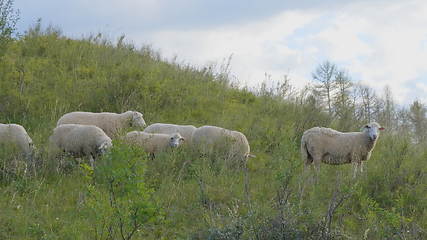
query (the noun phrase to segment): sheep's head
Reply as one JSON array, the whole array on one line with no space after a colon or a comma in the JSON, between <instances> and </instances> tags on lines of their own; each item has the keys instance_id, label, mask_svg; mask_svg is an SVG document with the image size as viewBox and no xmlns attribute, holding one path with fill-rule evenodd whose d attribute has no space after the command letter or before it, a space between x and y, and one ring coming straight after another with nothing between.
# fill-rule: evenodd
<instances>
[{"instance_id":1,"label":"sheep's head","mask_svg":"<svg viewBox=\"0 0 427 240\"><path fill-rule=\"evenodd\" d=\"M29 148L32 155L34 155L38 149L37 149L32 141L30 141L29 144Z\"/></svg>"},{"instance_id":2,"label":"sheep's head","mask_svg":"<svg viewBox=\"0 0 427 240\"><path fill-rule=\"evenodd\" d=\"M112 147L112 142L110 138L109 140L105 141L102 143L101 144L98 148L98 152L101 154L104 154L108 149Z\"/></svg>"},{"instance_id":3,"label":"sheep's head","mask_svg":"<svg viewBox=\"0 0 427 240\"><path fill-rule=\"evenodd\" d=\"M130 121L130 126L135 127L145 127L146 125L146 123L144 119L143 120L143 116L140 112L134 111L129 111L131 116Z\"/></svg>"},{"instance_id":4,"label":"sheep's head","mask_svg":"<svg viewBox=\"0 0 427 240\"><path fill-rule=\"evenodd\" d=\"M362 131L366 133L372 141L375 141L378 137L381 130L384 130L384 128L379 125L379 124L375 122L372 122L366 125L362 128Z\"/></svg>"},{"instance_id":5,"label":"sheep's head","mask_svg":"<svg viewBox=\"0 0 427 240\"><path fill-rule=\"evenodd\" d=\"M169 144L170 147L175 148L179 146L184 140L184 138L178 133L174 133L176 134L170 135Z\"/></svg>"}]
</instances>

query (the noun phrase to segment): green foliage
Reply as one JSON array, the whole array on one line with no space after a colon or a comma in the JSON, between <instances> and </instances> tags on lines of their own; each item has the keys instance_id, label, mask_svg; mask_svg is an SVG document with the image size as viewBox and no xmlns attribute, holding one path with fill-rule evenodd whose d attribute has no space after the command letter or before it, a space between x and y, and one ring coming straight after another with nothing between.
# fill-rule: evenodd
<instances>
[{"instance_id":1,"label":"green foliage","mask_svg":"<svg viewBox=\"0 0 427 240\"><path fill-rule=\"evenodd\" d=\"M93 239L118 239L129 240L136 236L143 236L143 231L147 224L158 223L161 219L161 215L158 208L152 198L152 191L146 185L144 178L144 160L146 156L141 150L132 148L116 143L111 152L105 155L97 166L94 172L88 165L83 165L83 169L87 172L88 180L87 190L88 194L87 199L88 217L94 218L93 225L95 236L94 234Z\"/></svg>"},{"instance_id":2,"label":"green foliage","mask_svg":"<svg viewBox=\"0 0 427 240\"><path fill-rule=\"evenodd\" d=\"M0 56L4 54L4 50L7 48L7 44L12 40L12 35L16 29L16 24L18 20L18 15L19 15L18 11L14 11L13 6L13 0L0 0Z\"/></svg>"}]
</instances>

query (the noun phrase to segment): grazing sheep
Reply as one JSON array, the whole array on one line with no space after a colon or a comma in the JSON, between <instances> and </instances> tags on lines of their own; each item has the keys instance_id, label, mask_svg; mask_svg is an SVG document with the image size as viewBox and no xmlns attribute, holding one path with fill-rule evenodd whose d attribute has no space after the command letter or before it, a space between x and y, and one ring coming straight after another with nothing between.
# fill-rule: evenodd
<instances>
[{"instance_id":1,"label":"grazing sheep","mask_svg":"<svg viewBox=\"0 0 427 240\"><path fill-rule=\"evenodd\" d=\"M204 154L211 154L215 150L225 150L228 155L232 158L236 158L242 161L246 161L247 157L255 157L250 154L250 147L247 139L245 135L240 132L226 129L220 127L212 126L202 126L195 130L192 136L192 146L199 151Z\"/></svg>"},{"instance_id":2,"label":"grazing sheep","mask_svg":"<svg viewBox=\"0 0 427 240\"><path fill-rule=\"evenodd\" d=\"M52 134L49 139L52 145L66 152L71 154L76 157L88 156L93 168L94 158L95 158L104 153L112 146L112 140L106 135L102 129L96 126L92 125L68 124L63 124L58 126L54 129Z\"/></svg>"},{"instance_id":3,"label":"grazing sheep","mask_svg":"<svg viewBox=\"0 0 427 240\"><path fill-rule=\"evenodd\" d=\"M148 154L149 152L152 158L153 158L155 154L161 152L165 151L168 147L175 148L180 146L184 139L179 133L168 134L148 133L140 131L133 131L126 134L125 139L126 142L142 147Z\"/></svg>"},{"instance_id":4,"label":"grazing sheep","mask_svg":"<svg viewBox=\"0 0 427 240\"><path fill-rule=\"evenodd\" d=\"M355 165L354 176L356 175L357 168L359 165L361 173L363 169L362 163L370 158L371 153L379 136L379 131L384 129L375 121L364 126L361 132L348 132L344 133L328 128L314 127L304 132L301 141L301 155L306 166L313 163L318 171L320 162L333 165L352 163Z\"/></svg>"},{"instance_id":5,"label":"grazing sheep","mask_svg":"<svg viewBox=\"0 0 427 240\"><path fill-rule=\"evenodd\" d=\"M161 123L154 123L145 128L143 132L150 133L158 133L167 134L180 133L183 137L185 140L186 144L190 144L191 142L191 138L193 133L196 129L196 127L192 125L180 125Z\"/></svg>"},{"instance_id":6,"label":"grazing sheep","mask_svg":"<svg viewBox=\"0 0 427 240\"><path fill-rule=\"evenodd\" d=\"M33 155L35 150L32 139L29 136L25 129L21 125L15 124L0 124L0 145L6 145L5 147L11 146L16 147L19 152L28 160L32 160Z\"/></svg>"},{"instance_id":7,"label":"grazing sheep","mask_svg":"<svg viewBox=\"0 0 427 240\"><path fill-rule=\"evenodd\" d=\"M120 114L105 112L100 113L84 112L71 112L64 115L58 120L57 125L58 126L62 124L75 124L90 125L94 125L102 129L110 138L115 138L122 129L130 127L142 127L146 126L146 124L141 113L134 111L128 111Z\"/></svg>"}]
</instances>

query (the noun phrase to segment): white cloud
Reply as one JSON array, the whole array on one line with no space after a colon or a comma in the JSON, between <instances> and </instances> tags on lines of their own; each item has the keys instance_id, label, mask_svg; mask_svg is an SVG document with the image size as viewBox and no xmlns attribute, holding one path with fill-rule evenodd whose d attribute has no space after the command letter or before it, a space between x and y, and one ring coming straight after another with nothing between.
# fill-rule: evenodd
<instances>
[{"instance_id":1,"label":"white cloud","mask_svg":"<svg viewBox=\"0 0 427 240\"><path fill-rule=\"evenodd\" d=\"M189 62L201 65L211 61L219 61L233 53L232 69L240 81L256 87L263 79L266 72L278 79L285 74L289 74L295 86L301 86L310 80L311 73L321 61L328 59L348 69L350 73L361 77L361 81L381 92L385 85L390 86L399 103L407 103L415 97L410 95L411 81L427 75L427 51L426 47L427 35L427 2L420 0L384 2L358 2L330 12L326 10L285 11L278 15L261 21L238 25L232 25L199 31L166 31L154 32L148 38L155 48L160 48L165 56L176 56ZM130 36L134 38L147 40L147 36ZM330 18L324 22L319 22L326 17ZM309 29L314 24L316 29ZM292 42L298 45L292 46Z\"/></svg>"},{"instance_id":2,"label":"white cloud","mask_svg":"<svg viewBox=\"0 0 427 240\"><path fill-rule=\"evenodd\" d=\"M248 23L244 25L233 25L200 31L168 31L154 32L148 38L155 48L160 48L162 53L166 56L171 57L176 55L180 58L195 64L203 65L212 61L219 61L233 54L232 63L232 70L234 74L238 76L239 80L252 86L258 85L264 78L266 72L280 78L284 74L300 71L301 65L305 65L311 59L306 53L289 47L287 42L297 29L302 27L317 17L318 13L308 11L304 12L298 11L287 11L282 14L270 18L263 21ZM146 36L130 36L131 38L142 39L147 39ZM309 47L308 52L316 52L316 47Z\"/></svg>"},{"instance_id":3,"label":"white cloud","mask_svg":"<svg viewBox=\"0 0 427 240\"><path fill-rule=\"evenodd\" d=\"M427 93L427 83L419 82L415 84L415 86L417 89L419 91L425 94L420 94L420 95L416 97L416 99L422 101L425 105L427 102L427 95L424 93Z\"/></svg>"},{"instance_id":4,"label":"white cloud","mask_svg":"<svg viewBox=\"0 0 427 240\"><path fill-rule=\"evenodd\" d=\"M65 33L77 37L87 33L100 31L114 38L122 34L137 44L148 43L168 57L178 56L178 59L192 64L203 65L210 62L219 62L233 54L232 71L242 83L257 87L264 78L266 72L272 75L273 79L279 79L286 74L290 75L294 85L301 87L310 80L312 72L319 63L328 59L349 70L350 75L381 92L385 85L390 85L392 91L399 103L407 103L416 98L423 99L421 95L427 95L425 89L421 88L414 92L416 82L427 81L427 4L426 0L390 1L392 0L329 1L318 3L310 1L291 2L287 4L279 3L268 5L256 4L250 12L237 2L230 5L225 1L214 4L192 0L186 0L178 2L167 0L146 0L100 1L102 0L64 2L45 0L41 6L39 2L24 0L17 2L17 7L22 9L23 18L43 17L47 22L62 27ZM262 17L281 11L279 9L292 4L294 10L284 9L279 14L266 18Z\"/></svg>"},{"instance_id":5,"label":"white cloud","mask_svg":"<svg viewBox=\"0 0 427 240\"><path fill-rule=\"evenodd\" d=\"M378 90L382 89L384 85L389 84L399 103L407 103L412 100L415 96L409 96L410 88L414 85L410 82L423 77L427 77L427 67L425 63L427 60L427 50L422 48L422 43L427 37L427 30L425 27L427 23L427 15L424 14L427 10L427 2L418 0L406 1L390 5L382 5L369 8L358 4L351 9L355 12L363 12L363 18L367 20L361 24L355 24L357 32L369 36L368 51L364 53L362 59L358 58L349 59L349 67L350 71L359 72L362 77L362 81ZM353 26L350 24L344 24L344 28ZM360 17L352 15L350 18Z\"/></svg>"}]
</instances>

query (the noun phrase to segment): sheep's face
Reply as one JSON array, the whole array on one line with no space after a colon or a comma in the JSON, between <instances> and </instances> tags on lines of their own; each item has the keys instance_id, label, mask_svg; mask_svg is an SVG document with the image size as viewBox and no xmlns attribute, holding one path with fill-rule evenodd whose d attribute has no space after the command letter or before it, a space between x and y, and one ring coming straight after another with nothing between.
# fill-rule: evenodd
<instances>
[{"instance_id":1,"label":"sheep's face","mask_svg":"<svg viewBox=\"0 0 427 240\"><path fill-rule=\"evenodd\" d=\"M112 142L110 141L106 141L104 142L99 146L98 150L100 154L105 154L103 153L107 152L108 149L112 147Z\"/></svg>"},{"instance_id":2,"label":"sheep's face","mask_svg":"<svg viewBox=\"0 0 427 240\"><path fill-rule=\"evenodd\" d=\"M29 143L30 155L32 156L36 153L37 149L33 143L32 141L30 142Z\"/></svg>"},{"instance_id":3,"label":"sheep's face","mask_svg":"<svg viewBox=\"0 0 427 240\"><path fill-rule=\"evenodd\" d=\"M175 134L170 136L169 143L170 147L175 148L177 148L184 140L184 138L178 133Z\"/></svg>"},{"instance_id":4,"label":"sheep's face","mask_svg":"<svg viewBox=\"0 0 427 240\"><path fill-rule=\"evenodd\" d=\"M381 130L383 130L385 129L378 124L379 123L373 122L368 124L363 127L363 132L367 133L369 137L372 141L375 141L378 137Z\"/></svg>"},{"instance_id":5,"label":"sheep's face","mask_svg":"<svg viewBox=\"0 0 427 240\"><path fill-rule=\"evenodd\" d=\"M146 123L144 119L143 120L143 115L141 113L134 111L132 112L131 125L133 127L145 127L146 125Z\"/></svg>"}]
</instances>

